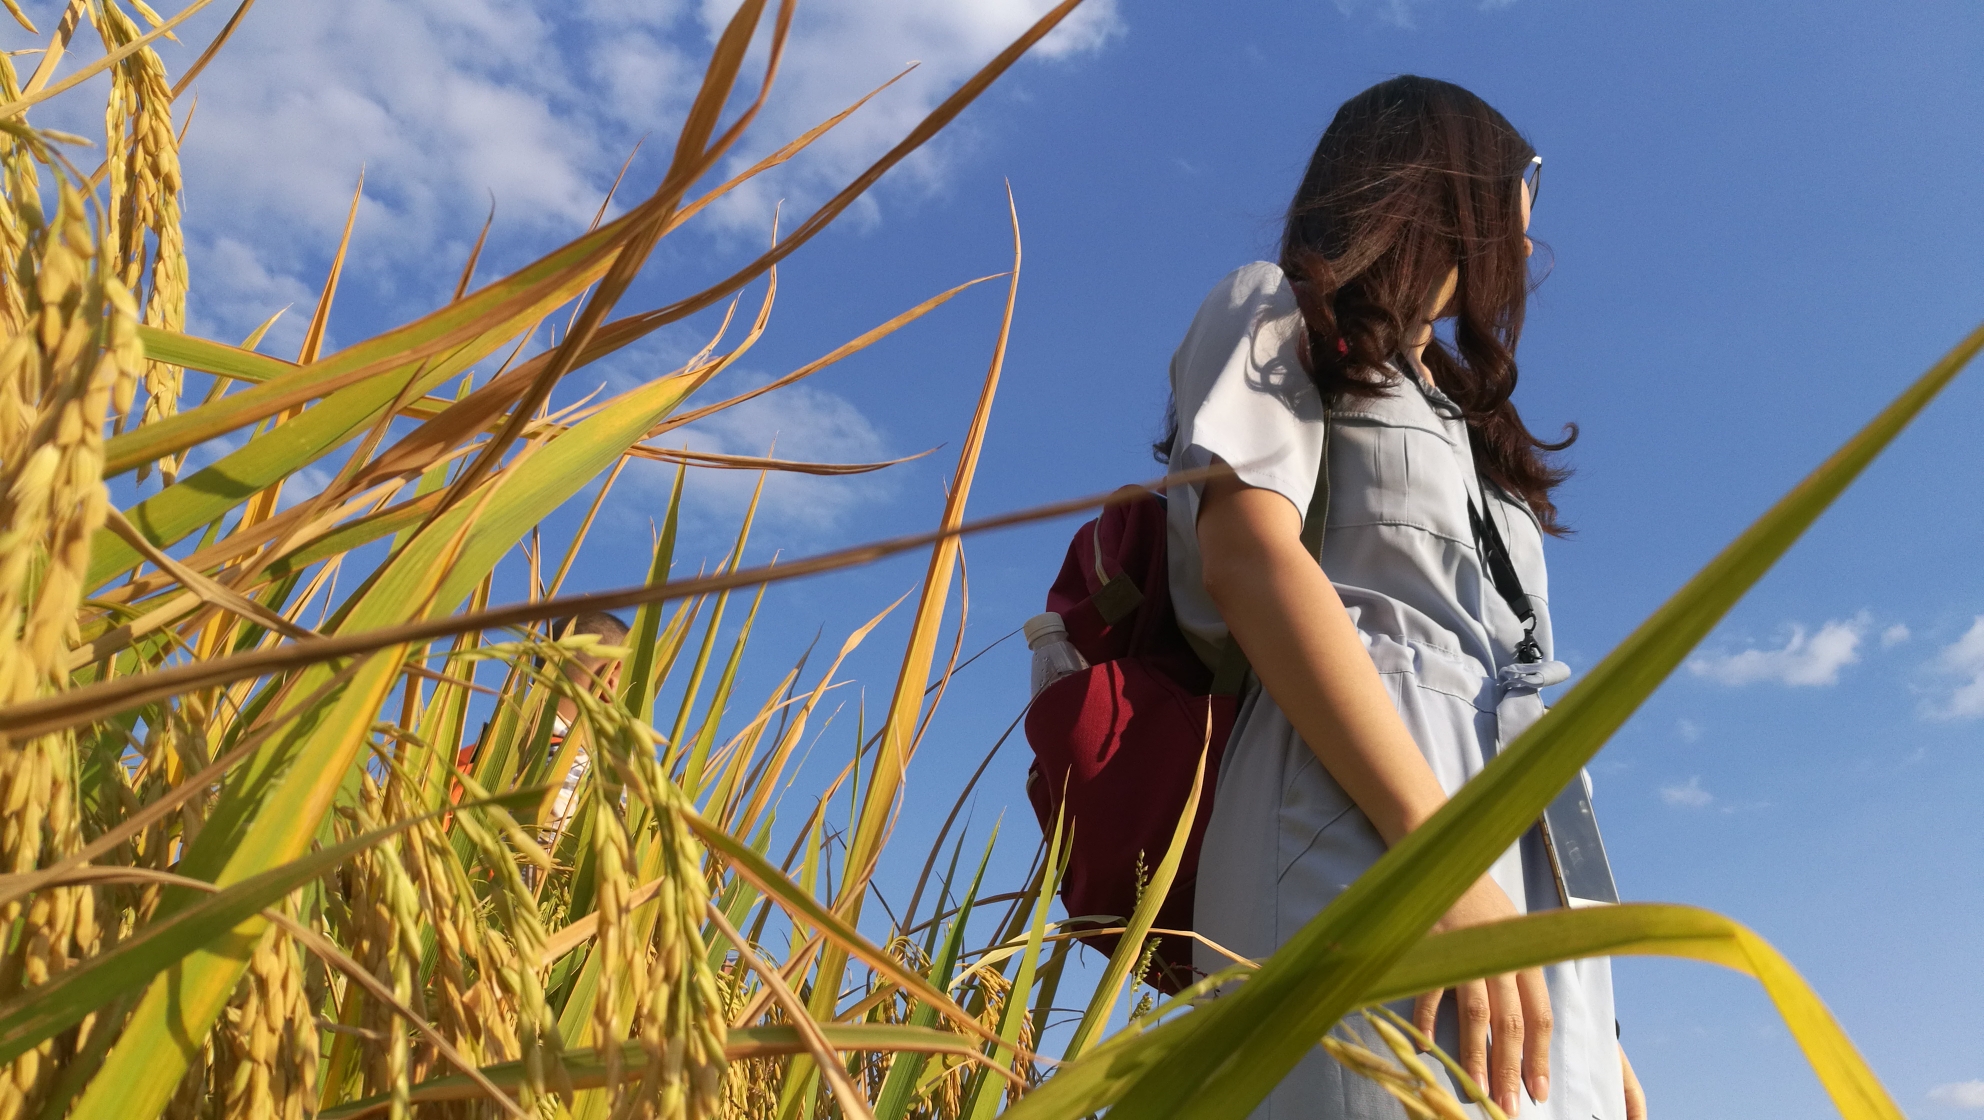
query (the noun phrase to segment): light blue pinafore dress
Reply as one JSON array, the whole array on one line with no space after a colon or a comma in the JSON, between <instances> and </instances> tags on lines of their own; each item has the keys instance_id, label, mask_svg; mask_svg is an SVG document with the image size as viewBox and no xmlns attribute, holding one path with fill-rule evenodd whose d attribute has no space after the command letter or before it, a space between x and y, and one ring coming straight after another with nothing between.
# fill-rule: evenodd
<instances>
[{"instance_id":1,"label":"light blue pinafore dress","mask_svg":"<svg viewBox=\"0 0 1984 1120\"><path fill-rule=\"evenodd\" d=\"M1568 673L1554 661L1540 527L1526 506L1479 484L1461 411L1436 389L1402 375L1387 396L1337 402L1330 431L1330 503L1322 562L1419 748L1450 795L1544 712L1537 690ZM1236 953L1258 959L1273 953L1386 851L1382 838L1304 743L1271 697L1250 680L1220 772L1215 806L1201 854L1195 910L1196 930ZM1302 319L1280 268L1257 262L1231 273L1207 297L1171 365L1179 429L1171 460L1174 471L1195 469L1221 458L1249 486L1275 491L1306 513L1325 441L1323 401L1296 357ZM1547 1104L1523 1100L1522 1120L1624 1120L1609 959L1587 959L1545 969L1555 1020ZM1319 1049L1313 1050L1254 1114L1254 1120L1395 1120L1405 1112L1375 1084L1346 1071ZM1196 531L1200 489L1176 487L1169 502L1170 588L1180 623L1189 635L1215 648L1227 640L1227 628L1203 587ZM1545 659L1539 666L1515 663L1525 628L1485 574L1468 515L1470 498L1497 526L1535 613L1534 637ZM1561 904L1547 853L1534 831L1496 860L1490 873L1519 909L1532 913ZM1452 1054L1457 1044L1452 1001L1445 1002L1436 1040ZM1229 962L1201 945L1197 965L1211 973ZM1361 1035L1369 1030L1353 1019L1344 1026Z\"/></svg>"}]
</instances>

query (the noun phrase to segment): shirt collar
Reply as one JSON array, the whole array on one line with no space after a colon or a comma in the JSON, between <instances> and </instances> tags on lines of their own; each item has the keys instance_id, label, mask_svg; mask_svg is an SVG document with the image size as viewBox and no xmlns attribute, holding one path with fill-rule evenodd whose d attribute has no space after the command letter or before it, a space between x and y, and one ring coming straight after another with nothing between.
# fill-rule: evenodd
<instances>
[{"instance_id":1,"label":"shirt collar","mask_svg":"<svg viewBox=\"0 0 1984 1120\"><path fill-rule=\"evenodd\" d=\"M1464 419L1464 411L1436 385L1420 379L1402 354L1393 359L1392 368L1399 378L1417 388L1437 413L1448 419Z\"/></svg>"}]
</instances>

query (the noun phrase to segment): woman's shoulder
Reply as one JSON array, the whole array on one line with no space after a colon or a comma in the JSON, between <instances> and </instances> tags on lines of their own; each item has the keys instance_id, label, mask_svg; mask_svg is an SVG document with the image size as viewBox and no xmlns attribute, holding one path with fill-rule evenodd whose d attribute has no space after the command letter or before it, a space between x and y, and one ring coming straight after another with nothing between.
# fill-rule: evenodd
<instances>
[{"instance_id":1,"label":"woman's shoulder","mask_svg":"<svg viewBox=\"0 0 1984 1120\"><path fill-rule=\"evenodd\" d=\"M1232 270L1215 285L1202 304L1199 315L1253 311L1267 307L1295 309L1294 295L1285 275L1277 264L1265 261L1254 261Z\"/></svg>"},{"instance_id":2,"label":"woman's shoulder","mask_svg":"<svg viewBox=\"0 0 1984 1120\"><path fill-rule=\"evenodd\" d=\"M1227 366L1237 350L1265 364L1281 351L1290 349L1298 332L1291 328L1301 320L1294 294L1278 265L1258 260L1231 271L1212 288L1200 306L1174 361L1174 375L1179 372L1178 366L1207 368L1197 371L1203 375Z\"/></svg>"},{"instance_id":3,"label":"woman's shoulder","mask_svg":"<svg viewBox=\"0 0 1984 1120\"><path fill-rule=\"evenodd\" d=\"M1301 319L1294 295L1282 271L1273 263L1257 261L1234 270L1221 279L1205 298L1172 362L1173 391L1181 403L1199 400L1219 382L1235 376L1252 389L1277 397L1293 397L1311 386L1308 377L1301 373L1298 343Z\"/></svg>"},{"instance_id":4,"label":"woman's shoulder","mask_svg":"<svg viewBox=\"0 0 1984 1120\"><path fill-rule=\"evenodd\" d=\"M1172 361L1170 374L1178 433L1172 468L1195 469L1217 458L1231 465L1245 484L1282 493L1298 510L1307 509L1325 436L1325 413L1318 391L1300 361L1301 316L1290 286L1277 265L1258 261L1227 273L1207 296Z\"/></svg>"}]
</instances>

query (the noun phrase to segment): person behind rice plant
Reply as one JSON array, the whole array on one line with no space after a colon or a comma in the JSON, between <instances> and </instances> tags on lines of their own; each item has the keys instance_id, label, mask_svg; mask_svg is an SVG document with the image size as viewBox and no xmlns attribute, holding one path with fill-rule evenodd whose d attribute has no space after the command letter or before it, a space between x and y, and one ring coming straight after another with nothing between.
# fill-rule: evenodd
<instances>
[{"instance_id":1,"label":"person behind rice plant","mask_svg":"<svg viewBox=\"0 0 1984 1120\"><path fill-rule=\"evenodd\" d=\"M568 680L581 689L591 691L609 701L618 686L621 663L617 657L593 654L583 654L563 660L563 670ZM607 612L590 612L553 621L549 633L558 639L575 635L594 635L599 645L624 647L631 630L617 617ZM578 788L589 767L589 755L581 748L575 748L572 760L552 798L551 815L544 821L546 832L554 838L561 833L575 805ZM553 732L548 746L553 762L559 756L570 728L578 716L578 703L569 695L559 695L553 714ZM486 723L480 736L460 750L456 764L462 771L472 771L487 739L489 729ZM451 794L451 801L460 798L458 787Z\"/></svg>"},{"instance_id":2,"label":"person behind rice plant","mask_svg":"<svg viewBox=\"0 0 1984 1120\"><path fill-rule=\"evenodd\" d=\"M617 657L589 654L581 654L566 661L563 668L567 676L579 688L600 696L610 702L619 683L622 661ZM594 611L555 621L550 632L553 636L594 635L603 646L624 647L630 633L628 626L611 613ZM546 828L554 835L561 832L575 805L579 786L589 766L589 757L582 748L574 752L573 760L553 797L550 817L546 821ZM571 696L561 695L558 700L554 720L554 732L550 749L555 757L578 714L576 702Z\"/></svg>"},{"instance_id":3,"label":"person behind rice plant","mask_svg":"<svg viewBox=\"0 0 1984 1120\"><path fill-rule=\"evenodd\" d=\"M1554 658L1543 554L1544 536L1563 533L1551 495L1568 472L1551 460L1565 446L1532 435L1512 402L1541 160L1512 124L1477 96L1451 83L1402 75L1345 102L1320 140L1287 215L1279 262L1247 264L1222 280L1204 302L1171 364L1172 430L1157 451L1178 472L1225 464L1233 473L1169 491L1170 585L1180 625L1203 653L1237 642L1252 670L1223 762L1196 880L1196 931L1246 957L1268 957L1544 712L1538 690L1569 675ZM1645 1100L1617 1039L1609 961L1597 958L1495 977L1400 1005L1509 1112L1538 1120L1643 1120ZM1569 903L1542 830L1533 828L1452 906L1435 930L1476 925ZM1385 1120L1406 1114L1378 1085L1346 1070L1315 1048L1254 1113L1257 1120ZM1328 496L1319 558L1303 540L1304 518ZM1384 1045L1355 1017L1337 1028L1382 1053ZM1226 964L1201 946L1198 967L1209 972Z\"/></svg>"}]
</instances>

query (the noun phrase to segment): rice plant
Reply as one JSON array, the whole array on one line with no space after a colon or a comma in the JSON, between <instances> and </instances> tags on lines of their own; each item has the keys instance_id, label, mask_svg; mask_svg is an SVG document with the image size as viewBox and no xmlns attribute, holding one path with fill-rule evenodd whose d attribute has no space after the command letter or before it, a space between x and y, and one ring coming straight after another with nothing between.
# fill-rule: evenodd
<instances>
[{"instance_id":1,"label":"rice plant","mask_svg":"<svg viewBox=\"0 0 1984 1120\"><path fill-rule=\"evenodd\" d=\"M660 186L625 212L503 278L471 290L472 254L447 305L333 354L321 353L342 245L295 362L188 334L174 100L250 7L172 84L151 44L208 0L164 20L135 0L71 0L26 79L0 54L0 661L0 1117L500 1115L904 1119L1242 1117L1333 1023L1361 1008L1460 980L1584 954L1688 956L1749 972L1765 986L1845 1117L1901 1115L1813 993L1771 948L1726 918L1650 904L1561 912L1429 938L1424 932L1763 572L1984 343L1976 331L1681 590L1508 752L1277 954L1124 1014L1185 832L1163 856L1098 981L1075 978L1073 933L1050 916L1062 855L1057 834L1021 883L985 883L985 862L951 846L899 919L863 912L915 754L964 647L940 642L965 534L1096 506L1094 498L972 522L965 517L1021 272L1017 220L1003 326L933 531L766 568L742 567L752 515L717 571L675 576L678 513L692 468L843 473L883 467L671 452L668 432L819 371L918 319L978 280L937 294L763 388L724 398L720 378L766 331L779 264L963 109L1079 3L1062 2L790 234L716 286L631 314L618 305L657 244L740 183L791 158L859 107L852 105L727 182L709 183L771 88L793 3L745 0L719 39ZM778 814L846 661L892 608L846 637L823 672L792 668L766 696L740 696L740 667L765 586L906 552L929 557L886 708L806 814ZM621 469L636 457L678 465L643 586L570 596L561 587ZM616 396L551 410L560 381L661 328L729 300L721 331L685 364ZM1425 1116L1456 1115L1399 1029L1378 1018L1391 1058L1333 1042L1331 1051ZM87 144L28 124L31 108L106 70L111 81L101 166L85 172ZM589 515L554 566L532 528L603 477ZM1085 1008L1060 1054L1042 1053L1046 1008ZM624 640L553 622L631 607ZM100 35L103 59L56 76L73 35ZM223 436L257 434L214 463L189 472L186 452ZM154 473L158 492L116 509L109 482ZM330 484L286 505L282 487L314 465ZM515 602L494 569L520 555L531 576ZM570 329L535 352L526 343L554 316ZM770 37L754 91L745 64L758 36Z\"/></svg>"}]
</instances>

